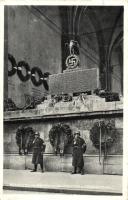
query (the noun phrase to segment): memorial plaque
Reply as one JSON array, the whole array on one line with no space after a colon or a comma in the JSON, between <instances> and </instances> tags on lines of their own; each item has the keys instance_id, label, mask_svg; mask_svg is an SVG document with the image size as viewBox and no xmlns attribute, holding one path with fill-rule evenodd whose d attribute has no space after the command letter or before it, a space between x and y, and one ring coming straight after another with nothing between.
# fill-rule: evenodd
<instances>
[{"instance_id":1,"label":"memorial plaque","mask_svg":"<svg viewBox=\"0 0 128 200\"><path fill-rule=\"evenodd\" d=\"M57 74L51 75L49 77L49 84L50 94L54 94L71 93L80 92L84 92L88 90L93 90L99 87L99 73L97 68L91 68L93 69L79 70L69 71L69 72Z\"/></svg>"}]
</instances>

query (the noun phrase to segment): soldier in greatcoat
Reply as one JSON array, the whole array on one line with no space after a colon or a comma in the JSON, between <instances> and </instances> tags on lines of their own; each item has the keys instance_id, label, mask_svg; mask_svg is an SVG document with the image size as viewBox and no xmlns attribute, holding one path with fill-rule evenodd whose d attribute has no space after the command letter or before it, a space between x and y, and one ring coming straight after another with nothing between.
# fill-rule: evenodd
<instances>
[{"instance_id":1,"label":"soldier in greatcoat","mask_svg":"<svg viewBox=\"0 0 128 200\"><path fill-rule=\"evenodd\" d=\"M77 172L82 174L83 176L84 172L84 163L83 154L86 150L86 144L83 138L80 137L80 133L78 130L77 133L76 131L74 135L73 146L73 151L72 155L73 157L72 161L73 169L72 174L76 174Z\"/></svg>"},{"instance_id":2,"label":"soldier in greatcoat","mask_svg":"<svg viewBox=\"0 0 128 200\"><path fill-rule=\"evenodd\" d=\"M30 172L36 172L37 170L37 166L39 163L42 171L43 172L44 172L43 167L43 154L45 150L46 145L45 144L43 140L43 139L40 138L40 133L36 132L35 134L35 138L33 142L33 151L32 162L34 165L34 169Z\"/></svg>"}]
</instances>

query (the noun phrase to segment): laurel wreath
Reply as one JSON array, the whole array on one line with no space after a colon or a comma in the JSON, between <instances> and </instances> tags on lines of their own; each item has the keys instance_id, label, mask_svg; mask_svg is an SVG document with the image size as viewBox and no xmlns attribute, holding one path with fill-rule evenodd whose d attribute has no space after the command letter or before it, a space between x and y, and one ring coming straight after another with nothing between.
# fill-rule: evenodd
<instances>
[{"instance_id":1,"label":"laurel wreath","mask_svg":"<svg viewBox=\"0 0 128 200\"><path fill-rule=\"evenodd\" d=\"M68 139L68 144L72 142L73 136L72 132L70 128L67 124L62 124L60 123L55 125L50 129L49 134L49 139L52 146L54 146L54 145L55 140L58 134L59 136L61 132L64 132L66 135Z\"/></svg>"},{"instance_id":2,"label":"laurel wreath","mask_svg":"<svg viewBox=\"0 0 128 200\"><path fill-rule=\"evenodd\" d=\"M106 102L116 101L120 101L119 94L116 92L111 92L106 90L98 89L98 88L94 90L94 93L98 96L102 98L105 98Z\"/></svg>"},{"instance_id":3,"label":"laurel wreath","mask_svg":"<svg viewBox=\"0 0 128 200\"><path fill-rule=\"evenodd\" d=\"M17 72L18 76L21 81L25 82L29 80L31 75L30 66L28 65L29 64L24 61L20 61L18 64L17 68ZM26 71L26 75L23 75L22 70L24 67Z\"/></svg>"},{"instance_id":4,"label":"laurel wreath","mask_svg":"<svg viewBox=\"0 0 128 200\"><path fill-rule=\"evenodd\" d=\"M11 98L6 98L8 99L4 99L4 111L11 111L18 110L18 108Z\"/></svg>"},{"instance_id":5,"label":"laurel wreath","mask_svg":"<svg viewBox=\"0 0 128 200\"><path fill-rule=\"evenodd\" d=\"M17 70L17 74L19 78L22 82L26 82L27 81L31 78L32 83L36 86L40 86L42 83L43 85L45 89L45 90L49 90L49 86L47 80L48 76L49 78L50 73L48 72L42 73L41 69L37 67L33 67L31 70L30 67L28 63L24 61L20 61L17 65L15 58L10 54L8 54L8 59L11 64L12 69L10 70L8 70L8 76L11 76L15 74ZM23 67L26 71L26 72L25 76L22 71ZM38 79L37 81L35 73L37 73L39 78Z\"/></svg>"},{"instance_id":6,"label":"laurel wreath","mask_svg":"<svg viewBox=\"0 0 128 200\"><path fill-rule=\"evenodd\" d=\"M31 71L31 75L32 73L31 78L32 83L36 86L40 86L42 83L42 79L41 79L43 76L42 71L37 67L33 67ZM38 74L38 80L36 80L35 72L36 73Z\"/></svg>"},{"instance_id":7,"label":"laurel wreath","mask_svg":"<svg viewBox=\"0 0 128 200\"><path fill-rule=\"evenodd\" d=\"M26 133L27 135L30 134L28 145L28 150L30 151L32 147L33 141L35 137L35 132L32 127L19 127L16 132L16 145L17 143L18 147L21 147L20 145L21 145L22 136L23 138L25 135ZM25 147L25 142L24 144L22 144L22 148L24 145Z\"/></svg>"},{"instance_id":8,"label":"laurel wreath","mask_svg":"<svg viewBox=\"0 0 128 200\"><path fill-rule=\"evenodd\" d=\"M113 143L116 141L117 137L117 131L114 125L110 122L101 121L99 125L99 122L95 122L91 130L90 131L90 138L92 142L95 147L95 148L99 149L100 147L100 130L101 132L101 149L103 152L106 148L107 151L111 146L112 148Z\"/></svg>"},{"instance_id":9,"label":"laurel wreath","mask_svg":"<svg viewBox=\"0 0 128 200\"><path fill-rule=\"evenodd\" d=\"M8 76L11 76L15 74L17 69L17 65L14 57L10 54L8 54L8 59L11 64L12 69L10 70L8 70Z\"/></svg>"}]
</instances>

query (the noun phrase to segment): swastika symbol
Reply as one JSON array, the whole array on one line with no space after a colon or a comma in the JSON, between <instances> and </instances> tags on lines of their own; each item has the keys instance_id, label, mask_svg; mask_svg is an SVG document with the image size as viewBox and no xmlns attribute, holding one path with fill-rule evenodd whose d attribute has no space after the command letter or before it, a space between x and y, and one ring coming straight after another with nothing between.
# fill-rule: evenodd
<instances>
[{"instance_id":1,"label":"swastika symbol","mask_svg":"<svg viewBox=\"0 0 128 200\"><path fill-rule=\"evenodd\" d=\"M75 55L71 55L67 57L66 62L66 66L69 68L73 68L77 67L79 62L79 58Z\"/></svg>"},{"instance_id":2,"label":"swastika symbol","mask_svg":"<svg viewBox=\"0 0 128 200\"><path fill-rule=\"evenodd\" d=\"M71 58L68 60L68 64L71 66L75 66L77 61L76 58Z\"/></svg>"}]
</instances>

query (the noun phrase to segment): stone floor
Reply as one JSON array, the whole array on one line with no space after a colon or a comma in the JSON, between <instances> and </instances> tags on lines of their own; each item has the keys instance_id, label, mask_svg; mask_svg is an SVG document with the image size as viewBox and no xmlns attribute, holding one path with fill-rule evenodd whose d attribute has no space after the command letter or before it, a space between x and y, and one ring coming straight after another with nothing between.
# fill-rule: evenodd
<instances>
[{"instance_id":1,"label":"stone floor","mask_svg":"<svg viewBox=\"0 0 128 200\"><path fill-rule=\"evenodd\" d=\"M72 194L76 194L97 195L121 195L122 193L122 176L112 175L99 175L89 174L81 175L79 174L73 175L69 173L61 172L46 172L42 173L39 171L35 173L33 173L28 170L19 170L5 169L4 172L3 176L4 178L3 182L4 186L4 190L26 191L45 192Z\"/></svg>"}]
</instances>

